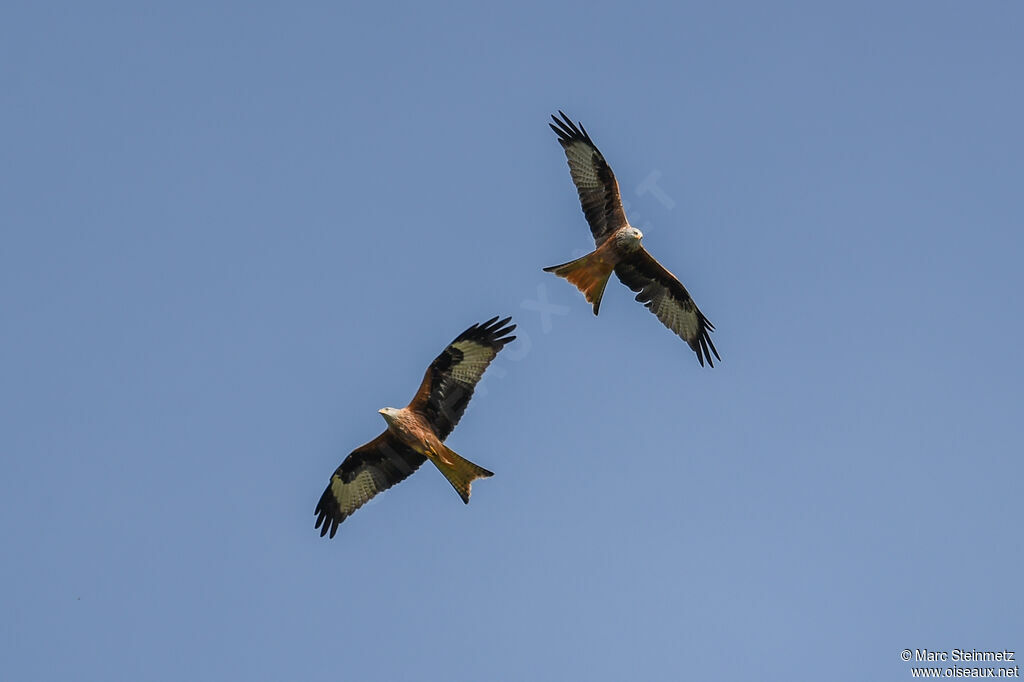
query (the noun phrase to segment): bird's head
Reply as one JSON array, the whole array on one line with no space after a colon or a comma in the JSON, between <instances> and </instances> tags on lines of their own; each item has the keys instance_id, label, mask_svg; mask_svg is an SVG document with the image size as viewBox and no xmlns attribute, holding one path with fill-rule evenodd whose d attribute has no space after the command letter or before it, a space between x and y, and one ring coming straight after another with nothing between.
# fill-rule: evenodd
<instances>
[{"instance_id":1,"label":"bird's head","mask_svg":"<svg viewBox=\"0 0 1024 682\"><path fill-rule=\"evenodd\" d=\"M643 235L641 231L635 227L629 226L619 231L616 235L616 239L620 247L627 250L634 250L639 248Z\"/></svg>"},{"instance_id":2,"label":"bird's head","mask_svg":"<svg viewBox=\"0 0 1024 682\"><path fill-rule=\"evenodd\" d=\"M398 410L394 408L388 407L384 407L378 411L382 416L387 423L390 424L394 421L397 415Z\"/></svg>"}]
</instances>

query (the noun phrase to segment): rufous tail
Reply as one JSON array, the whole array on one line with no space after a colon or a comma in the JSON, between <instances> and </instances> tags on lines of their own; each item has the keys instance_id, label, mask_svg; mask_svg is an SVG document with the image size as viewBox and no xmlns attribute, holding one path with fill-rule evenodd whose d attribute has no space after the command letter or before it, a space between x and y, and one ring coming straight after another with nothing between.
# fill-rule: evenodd
<instances>
[{"instance_id":1,"label":"rufous tail","mask_svg":"<svg viewBox=\"0 0 1024 682\"><path fill-rule=\"evenodd\" d=\"M462 499L464 503L468 504L470 498L472 482L479 478L485 478L493 476L492 472L477 465L462 457L442 444L440 452L429 458L432 461L451 484Z\"/></svg>"},{"instance_id":2,"label":"rufous tail","mask_svg":"<svg viewBox=\"0 0 1024 682\"><path fill-rule=\"evenodd\" d=\"M561 265L546 267L544 271L553 273L558 276L565 278L583 293L587 301L593 304L593 312L597 316L603 294L610 275L613 270L613 266L597 256L595 251L580 258Z\"/></svg>"}]
</instances>

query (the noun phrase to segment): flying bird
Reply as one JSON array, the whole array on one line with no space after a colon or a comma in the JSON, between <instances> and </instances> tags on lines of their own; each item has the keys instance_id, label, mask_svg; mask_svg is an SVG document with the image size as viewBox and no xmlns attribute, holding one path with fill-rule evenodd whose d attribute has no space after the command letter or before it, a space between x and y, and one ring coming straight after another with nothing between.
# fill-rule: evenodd
<instances>
[{"instance_id":1,"label":"flying bird","mask_svg":"<svg viewBox=\"0 0 1024 682\"><path fill-rule=\"evenodd\" d=\"M509 317L502 319L495 317L485 322L473 325L453 340L428 368L417 392L407 407L399 409L386 407L378 411L387 423L387 429L375 439L351 452L335 471L314 512L321 537L329 533L333 539L340 523L374 496L406 478L428 459L441 471L465 503L469 503L471 484L475 479L490 477L493 473L463 458L443 444L463 414L477 384L488 366L502 348L517 337L508 335L516 328Z\"/></svg>"},{"instance_id":2,"label":"flying bird","mask_svg":"<svg viewBox=\"0 0 1024 682\"><path fill-rule=\"evenodd\" d=\"M561 119L551 115L555 124L550 124L566 154L572 180L577 189L583 211L597 245L596 250L574 261L543 269L566 279L583 293L597 316L606 284L613 270L620 281L637 294L635 298L653 312L663 324L686 341L697 356L702 367L706 362L713 368L712 356L721 359L710 337L714 327L700 311L685 288L678 279L647 252L641 244L642 232L628 223L622 203L618 183L610 167L581 124L575 124L560 110Z\"/></svg>"}]
</instances>

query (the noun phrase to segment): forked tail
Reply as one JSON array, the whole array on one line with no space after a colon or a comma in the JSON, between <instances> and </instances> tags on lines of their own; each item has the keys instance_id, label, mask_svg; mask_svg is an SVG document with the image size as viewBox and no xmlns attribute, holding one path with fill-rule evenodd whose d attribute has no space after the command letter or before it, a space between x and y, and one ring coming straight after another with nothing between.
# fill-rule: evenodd
<instances>
[{"instance_id":1,"label":"forked tail","mask_svg":"<svg viewBox=\"0 0 1024 682\"><path fill-rule=\"evenodd\" d=\"M442 444L442 452L429 458L437 467L459 494L465 504L469 503L472 482L479 478L485 478L493 476L492 472L477 465L462 457Z\"/></svg>"},{"instance_id":2,"label":"forked tail","mask_svg":"<svg viewBox=\"0 0 1024 682\"><path fill-rule=\"evenodd\" d=\"M547 267L543 269L566 279L580 290L584 295L587 301L593 304L593 312L597 316L606 285L610 275L613 270L613 266L593 252L585 256L561 265Z\"/></svg>"}]
</instances>

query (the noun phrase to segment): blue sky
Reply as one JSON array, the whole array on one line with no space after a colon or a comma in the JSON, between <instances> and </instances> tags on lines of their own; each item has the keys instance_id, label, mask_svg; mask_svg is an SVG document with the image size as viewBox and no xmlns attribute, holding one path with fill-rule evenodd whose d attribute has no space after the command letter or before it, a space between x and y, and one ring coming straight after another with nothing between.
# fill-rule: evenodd
<instances>
[{"instance_id":1,"label":"blue sky","mask_svg":"<svg viewBox=\"0 0 1024 682\"><path fill-rule=\"evenodd\" d=\"M1021 592L1022 380L1021 341L1024 9L1017 3L914 2L846 5L811 3L518 3L504 7L361 4L28 4L0 10L2 150L0 169L0 440L6 471L0 479L1 669L4 679L223 680L910 679L901 649L1024 649ZM498 314L515 316L520 337L494 364L448 445L493 472L465 507L436 470L426 467L346 520L333 542L317 536L312 509L337 463L384 428L376 409L408 402L430 360L466 326ZM613 280L596 319L575 289L541 270L593 246L547 115L560 108L583 122L612 165L647 248L680 277L714 325L722 363L709 370Z\"/></svg>"}]
</instances>

